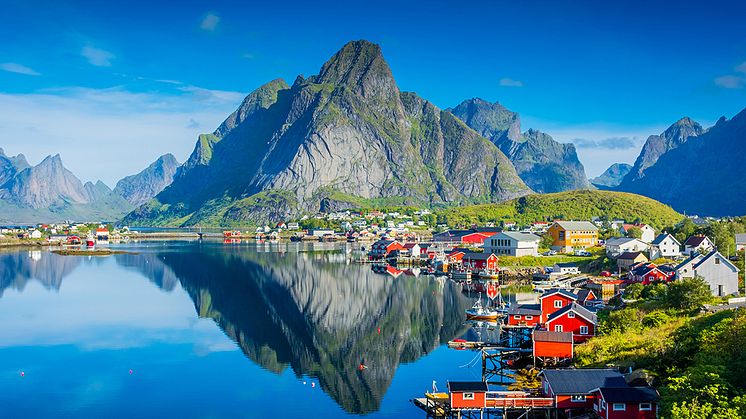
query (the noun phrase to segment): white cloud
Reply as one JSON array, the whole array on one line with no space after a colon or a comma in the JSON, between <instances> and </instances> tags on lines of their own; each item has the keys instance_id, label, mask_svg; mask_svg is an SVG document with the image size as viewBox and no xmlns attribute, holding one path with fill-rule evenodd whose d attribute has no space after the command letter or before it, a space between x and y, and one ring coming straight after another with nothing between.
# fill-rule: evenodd
<instances>
[{"instance_id":1,"label":"white cloud","mask_svg":"<svg viewBox=\"0 0 746 419\"><path fill-rule=\"evenodd\" d=\"M499 82L500 86L509 87L523 87L523 82L519 80L517 80L510 78L501 78Z\"/></svg>"},{"instance_id":2,"label":"white cloud","mask_svg":"<svg viewBox=\"0 0 746 419\"><path fill-rule=\"evenodd\" d=\"M0 69L4 71L9 72L27 75L35 76L39 76L41 74L36 71L26 66L16 63L4 63L0 65Z\"/></svg>"},{"instance_id":3,"label":"white cloud","mask_svg":"<svg viewBox=\"0 0 746 419\"><path fill-rule=\"evenodd\" d=\"M736 70L734 71L740 72L746 74L746 62L744 62L734 68Z\"/></svg>"},{"instance_id":4,"label":"white cloud","mask_svg":"<svg viewBox=\"0 0 746 419\"><path fill-rule=\"evenodd\" d=\"M200 24L200 28L207 31L214 31L221 20L219 16L213 13L208 13L203 19Z\"/></svg>"},{"instance_id":5,"label":"white cloud","mask_svg":"<svg viewBox=\"0 0 746 419\"><path fill-rule=\"evenodd\" d=\"M714 79L714 83L720 87L731 89L739 89L744 87L745 82L744 78L738 76L730 75L724 75Z\"/></svg>"},{"instance_id":6,"label":"white cloud","mask_svg":"<svg viewBox=\"0 0 746 419\"><path fill-rule=\"evenodd\" d=\"M88 60L91 65L98 66L107 67L112 65L111 61L115 58L114 54L108 51L90 46L90 45L84 47L81 51L81 55Z\"/></svg>"},{"instance_id":7,"label":"white cloud","mask_svg":"<svg viewBox=\"0 0 746 419\"><path fill-rule=\"evenodd\" d=\"M141 170L162 154L173 153L182 163L188 157L200 132L208 132L215 128L240 104L245 94L189 86L166 93L136 93L120 87L101 89L71 87L26 94L0 94L0 142L8 154L25 153L32 164L39 163L46 155L60 153L66 166L84 181L101 179L111 187L121 178Z\"/></svg>"}]
</instances>

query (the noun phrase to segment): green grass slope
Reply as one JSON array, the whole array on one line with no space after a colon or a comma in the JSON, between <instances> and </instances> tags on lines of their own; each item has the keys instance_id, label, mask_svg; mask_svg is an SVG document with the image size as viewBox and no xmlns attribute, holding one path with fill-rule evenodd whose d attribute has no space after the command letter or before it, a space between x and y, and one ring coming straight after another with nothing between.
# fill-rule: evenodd
<instances>
[{"instance_id":1,"label":"green grass slope","mask_svg":"<svg viewBox=\"0 0 746 419\"><path fill-rule=\"evenodd\" d=\"M666 205L644 196L628 193L594 190L576 190L557 193L525 196L502 203L477 205L453 208L442 211L439 215L450 225L461 225L482 224L489 222L515 222L524 225L537 221L558 219L573 220L589 220L593 217L621 218L631 222L637 220L647 223L657 229L674 225L685 217Z\"/></svg>"}]
</instances>

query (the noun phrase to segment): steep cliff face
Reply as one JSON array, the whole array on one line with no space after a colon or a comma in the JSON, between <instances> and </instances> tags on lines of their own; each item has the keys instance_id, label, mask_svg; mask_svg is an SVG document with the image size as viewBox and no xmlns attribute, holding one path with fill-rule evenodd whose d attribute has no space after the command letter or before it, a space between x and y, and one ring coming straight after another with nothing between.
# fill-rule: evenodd
<instances>
[{"instance_id":1,"label":"steep cliff face","mask_svg":"<svg viewBox=\"0 0 746 419\"><path fill-rule=\"evenodd\" d=\"M618 186L632 169L631 165L624 163L614 163L599 176L590 180L592 184L602 187L613 187Z\"/></svg>"},{"instance_id":2,"label":"steep cliff face","mask_svg":"<svg viewBox=\"0 0 746 419\"><path fill-rule=\"evenodd\" d=\"M531 129L521 135L520 115L509 110L497 102L491 103L476 97L463 102L450 111L473 129L493 142L512 162L522 180L536 192L544 193L557 192L574 189L585 189L592 188L586 177L583 165L579 161L574 145L559 143L547 134Z\"/></svg>"},{"instance_id":3,"label":"steep cliff face","mask_svg":"<svg viewBox=\"0 0 746 419\"><path fill-rule=\"evenodd\" d=\"M638 181L646 176L645 172L648 168L656 163L660 157L669 151L677 148L686 142L690 137L694 137L700 135L705 132L701 125L688 117L684 117L672 125L659 135L651 135L646 141L634 165L622 183L629 184Z\"/></svg>"},{"instance_id":4,"label":"steep cliff face","mask_svg":"<svg viewBox=\"0 0 746 419\"><path fill-rule=\"evenodd\" d=\"M190 158L178 172L172 185L126 218L129 223L223 224L279 219L292 214L319 211L322 202L358 199L394 199L415 204L501 201L530 192L517 175L513 166L502 152L456 118L413 94L400 92L378 45L358 40L346 45L323 65L318 75L305 78L299 76L291 87L279 80L268 83L249 95L238 109L214 133L201 136Z\"/></svg>"},{"instance_id":5,"label":"steep cliff face","mask_svg":"<svg viewBox=\"0 0 746 419\"><path fill-rule=\"evenodd\" d=\"M739 175L743 170L743 151L746 147L746 108L729 120L722 118L711 128L704 130L697 124L686 117L673 125L654 141L655 144L664 144L665 151L643 170L641 176L633 170L617 189L646 195L670 205L679 211L694 214L717 216L738 215L746 214L746 185L740 180ZM644 149L637 162L651 161ZM645 163L638 166L645 167Z\"/></svg>"},{"instance_id":6,"label":"steep cliff face","mask_svg":"<svg viewBox=\"0 0 746 419\"><path fill-rule=\"evenodd\" d=\"M134 175L127 176L119 181L114 189L114 193L120 196L136 207L141 205L158 194L166 187L171 184L179 164L175 157L171 154L164 154L142 171Z\"/></svg>"},{"instance_id":7,"label":"steep cliff face","mask_svg":"<svg viewBox=\"0 0 746 419\"><path fill-rule=\"evenodd\" d=\"M30 167L24 155L20 154L16 156L9 156L5 155L4 150L0 147L0 188L2 188L4 184L14 177L17 173L29 167Z\"/></svg>"}]
</instances>

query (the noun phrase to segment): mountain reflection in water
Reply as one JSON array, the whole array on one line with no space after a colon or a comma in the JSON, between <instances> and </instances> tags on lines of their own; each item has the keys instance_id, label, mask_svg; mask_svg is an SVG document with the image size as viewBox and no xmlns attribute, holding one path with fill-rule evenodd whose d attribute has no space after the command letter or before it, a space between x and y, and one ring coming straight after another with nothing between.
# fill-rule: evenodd
<instances>
[{"instance_id":1,"label":"mountain reflection in water","mask_svg":"<svg viewBox=\"0 0 746 419\"><path fill-rule=\"evenodd\" d=\"M471 304L450 281L428 277L402 277L397 279L373 273L368 266L347 263L343 252L300 253L296 251L276 251L286 246L273 247L268 253L251 246L221 246L207 242L203 245L138 249L139 254L114 255L117 264L129 270L137 270L161 289L168 292L180 285L189 295L199 316L212 319L241 349L247 358L269 371L279 374L290 367L295 375L317 378L322 389L345 410L352 413L367 413L377 411L399 365L417 360L443 343L464 333L463 312ZM48 288L59 289L62 279L82 263L98 263L95 258L64 257L46 253L40 258L21 253L0 254L2 270L0 293L7 288L22 290L28 280L36 279Z\"/></svg>"}]
</instances>

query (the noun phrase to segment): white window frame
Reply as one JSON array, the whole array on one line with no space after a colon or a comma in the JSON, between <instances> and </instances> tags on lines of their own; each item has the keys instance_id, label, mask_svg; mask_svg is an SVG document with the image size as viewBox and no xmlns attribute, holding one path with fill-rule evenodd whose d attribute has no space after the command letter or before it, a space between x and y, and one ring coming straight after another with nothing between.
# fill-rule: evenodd
<instances>
[{"instance_id":1,"label":"white window frame","mask_svg":"<svg viewBox=\"0 0 746 419\"><path fill-rule=\"evenodd\" d=\"M652 403L648 403L640 403L639 406L639 410L642 411L652 411Z\"/></svg>"},{"instance_id":2,"label":"white window frame","mask_svg":"<svg viewBox=\"0 0 746 419\"><path fill-rule=\"evenodd\" d=\"M522 316L520 315L515 315L512 317L516 320L520 320Z\"/></svg>"},{"instance_id":3,"label":"white window frame","mask_svg":"<svg viewBox=\"0 0 746 419\"><path fill-rule=\"evenodd\" d=\"M587 400L587 396L585 395L571 395L570 397L570 401L576 403L585 403Z\"/></svg>"},{"instance_id":4,"label":"white window frame","mask_svg":"<svg viewBox=\"0 0 746 419\"><path fill-rule=\"evenodd\" d=\"M554 330L555 328L555 332L563 332L563 325L555 325Z\"/></svg>"},{"instance_id":5,"label":"white window frame","mask_svg":"<svg viewBox=\"0 0 746 419\"><path fill-rule=\"evenodd\" d=\"M575 313L571 311L569 312L568 313L568 318L575 318Z\"/></svg>"},{"instance_id":6,"label":"white window frame","mask_svg":"<svg viewBox=\"0 0 746 419\"><path fill-rule=\"evenodd\" d=\"M580 326L580 334L583 335L588 335L589 333L589 327L587 326Z\"/></svg>"},{"instance_id":7,"label":"white window frame","mask_svg":"<svg viewBox=\"0 0 746 419\"><path fill-rule=\"evenodd\" d=\"M475 393L473 392L464 392L463 395L463 400L468 400L472 401L475 400Z\"/></svg>"},{"instance_id":8,"label":"white window frame","mask_svg":"<svg viewBox=\"0 0 746 419\"><path fill-rule=\"evenodd\" d=\"M563 306L563 301L561 300L555 300L554 303L554 308L562 308Z\"/></svg>"},{"instance_id":9,"label":"white window frame","mask_svg":"<svg viewBox=\"0 0 746 419\"><path fill-rule=\"evenodd\" d=\"M525 318L525 320L533 320L533 315L526 315Z\"/></svg>"},{"instance_id":10,"label":"white window frame","mask_svg":"<svg viewBox=\"0 0 746 419\"><path fill-rule=\"evenodd\" d=\"M613 403L612 408L613 411L626 411L626 403ZM621 408L618 407L622 406L621 407Z\"/></svg>"}]
</instances>

